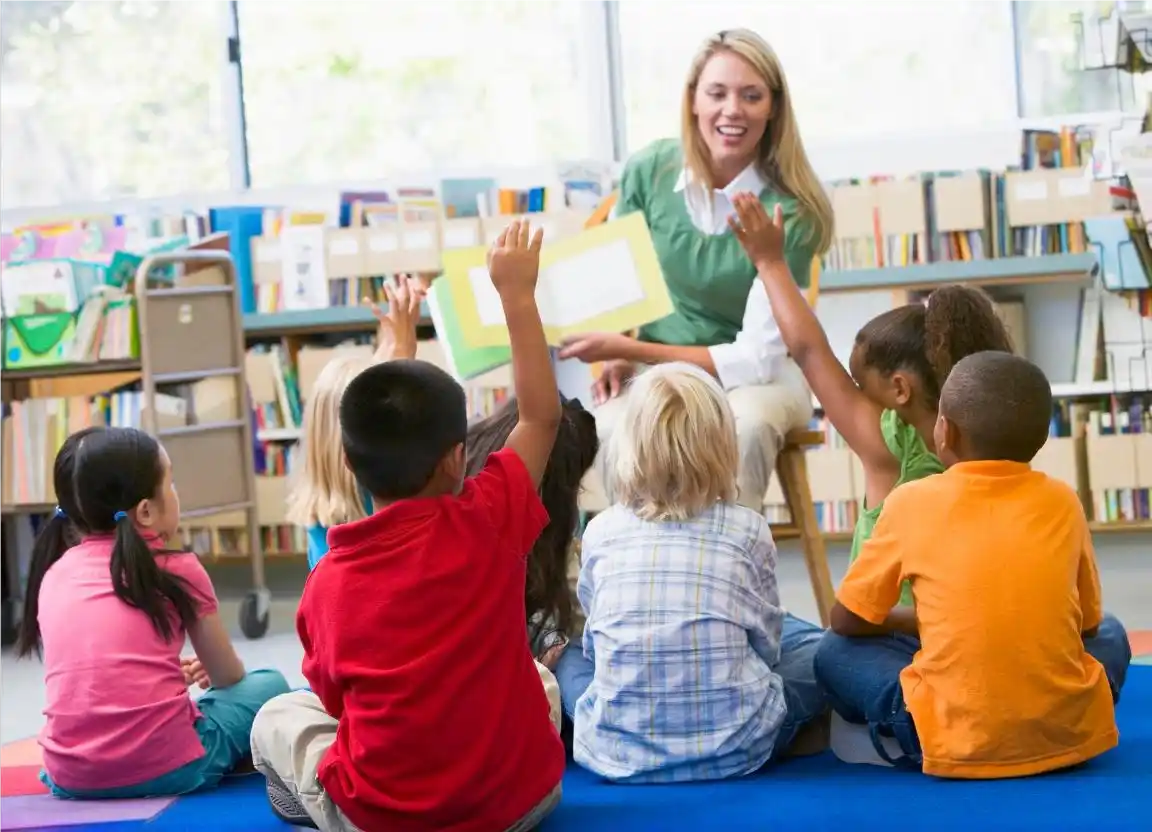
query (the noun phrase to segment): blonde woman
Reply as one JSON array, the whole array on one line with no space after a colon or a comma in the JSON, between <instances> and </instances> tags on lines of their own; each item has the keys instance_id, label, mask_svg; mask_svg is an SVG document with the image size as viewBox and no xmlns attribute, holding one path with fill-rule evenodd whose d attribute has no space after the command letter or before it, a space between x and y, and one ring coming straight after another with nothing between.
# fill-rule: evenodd
<instances>
[{"instance_id":1,"label":"blonde woman","mask_svg":"<svg viewBox=\"0 0 1152 832\"><path fill-rule=\"evenodd\" d=\"M710 36L693 59L684 90L680 139L659 140L633 156L623 171L617 213L644 212L675 307L673 314L642 329L637 338L603 333L575 336L565 345L562 356L606 364L592 392L602 447L618 422L630 381L639 366L678 360L694 364L718 378L736 418L739 468L739 503L759 512L785 433L806 425L812 414L811 396L800 371L787 354L764 288L727 224L737 193L757 195L769 214L780 204L785 220L787 264L797 284L807 286L813 258L828 248L832 234L832 209L803 149L783 69L770 46L754 32L738 28ZM601 474L607 463L602 453Z\"/></svg>"},{"instance_id":2,"label":"blonde woman","mask_svg":"<svg viewBox=\"0 0 1152 832\"><path fill-rule=\"evenodd\" d=\"M329 362L318 376L304 409L301 449L303 464L296 477L288 500L287 521L307 529L307 555L310 571L328 551L327 532L329 527L364 518L371 513L371 501L358 487L343 458L338 414L340 401L347 386L359 373L376 362L400 358L414 358L417 350L416 330L424 291L418 282L401 277L395 286L386 283L384 287L388 305L386 310L375 309L379 323L376 352L371 359L358 355L338 356Z\"/></svg>"},{"instance_id":3,"label":"blonde woman","mask_svg":"<svg viewBox=\"0 0 1152 832\"><path fill-rule=\"evenodd\" d=\"M738 447L735 418L722 388L710 374L692 364L672 363L655 367L635 379L612 438L609 484L618 502L590 521L582 540L583 560L576 593L587 618L582 639L574 639L562 654L556 670L563 708L573 722L573 759L601 776L620 782L643 783L720 779L752 773L774 758L797 750L796 739L804 726L826 727L824 695L814 679L813 657L824 631L786 614L780 605L775 574L776 550L765 518L735 502Z\"/></svg>"}]
</instances>

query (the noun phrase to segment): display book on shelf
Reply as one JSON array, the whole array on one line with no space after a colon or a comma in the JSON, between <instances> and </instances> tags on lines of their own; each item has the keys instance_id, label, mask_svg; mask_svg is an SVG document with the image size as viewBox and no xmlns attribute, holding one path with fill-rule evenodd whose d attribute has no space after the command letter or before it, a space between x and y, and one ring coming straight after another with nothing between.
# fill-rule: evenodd
<instances>
[{"instance_id":1,"label":"display book on shelf","mask_svg":"<svg viewBox=\"0 0 1152 832\"><path fill-rule=\"evenodd\" d=\"M260 638L268 629L270 605L257 526L252 427L247 405L242 326L235 274L225 234L207 237L188 248L146 256L137 270L132 291L138 325L138 360L54 366L3 375L5 401L13 403L4 421L4 512L6 521L19 514L45 512L55 503L50 473L54 452L66 435L87 420L139 427L155 435L164 444L180 483L183 530L226 513L247 526L254 585L241 607L240 624L247 637ZM19 552L5 552L12 586L22 586ZM172 279L158 285L146 277L158 269L168 269ZM116 391L138 383L139 391Z\"/></svg>"}]
</instances>

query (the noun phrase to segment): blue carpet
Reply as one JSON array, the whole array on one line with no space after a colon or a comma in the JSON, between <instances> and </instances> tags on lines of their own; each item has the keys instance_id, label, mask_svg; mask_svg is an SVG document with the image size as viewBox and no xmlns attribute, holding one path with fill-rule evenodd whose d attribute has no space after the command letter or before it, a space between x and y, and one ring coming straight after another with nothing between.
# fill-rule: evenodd
<instances>
[{"instance_id":1,"label":"blue carpet","mask_svg":"<svg viewBox=\"0 0 1152 832\"><path fill-rule=\"evenodd\" d=\"M565 778L563 799L559 810L541 827L541 832L592 832L661 830L826 830L844 828L890 832L895 825L935 830L962 829L1062 829L1121 830L1152 829L1152 800L1149 795L1152 767L1152 668L1133 667L1118 712L1122 738L1119 748L1077 769L1021 780L975 782L934 780L921 774L838 763L830 754L787 762L757 777L719 783L678 786L611 786L572 764ZM162 832L209 829L219 832L259 832L294 829L275 820L266 802L262 777L251 776L232 779L216 792L182 798L149 823L120 823L83 827L94 832Z\"/></svg>"}]
</instances>

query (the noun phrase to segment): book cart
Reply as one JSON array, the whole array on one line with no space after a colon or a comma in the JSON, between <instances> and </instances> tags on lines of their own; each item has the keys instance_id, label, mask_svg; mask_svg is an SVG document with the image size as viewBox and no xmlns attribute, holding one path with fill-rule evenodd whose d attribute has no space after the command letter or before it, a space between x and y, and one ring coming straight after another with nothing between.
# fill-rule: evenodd
<instances>
[{"instance_id":1,"label":"book cart","mask_svg":"<svg viewBox=\"0 0 1152 832\"><path fill-rule=\"evenodd\" d=\"M265 584L264 564L257 524L252 426L245 373L245 349L235 268L227 249L227 235L216 235L191 249L148 255L137 269L134 288L139 334L140 360L57 366L3 373L5 399L30 397L32 384L47 377L65 379L100 375L106 389L138 382L141 386L141 428L161 440L171 460L181 501L181 524L185 528L218 515L240 518L247 530L247 549L251 558L253 583L240 608L240 627L247 638L261 638L269 626L271 595ZM190 385L209 380L226 387L228 395L214 397L217 405L208 412L192 414L188 424L173 425L157 418L156 396L161 386ZM5 624L19 619L17 595L23 584L14 550L31 541L14 541L9 528L5 528L5 582L12 604L6 603ZM51 512L51 504L15 504L3 506L5 516ZM171 267L176 275L170 286L150 287L146 277L156 269Z\"/></svg>"}]
</instances>

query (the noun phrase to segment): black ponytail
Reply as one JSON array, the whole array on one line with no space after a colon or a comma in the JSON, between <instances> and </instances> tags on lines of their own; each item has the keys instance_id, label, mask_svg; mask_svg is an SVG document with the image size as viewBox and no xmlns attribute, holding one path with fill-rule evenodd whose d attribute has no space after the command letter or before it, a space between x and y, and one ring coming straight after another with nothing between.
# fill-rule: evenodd
<instances>
[{"instance_id":1,"label":"black ponytail","mask_svg":"<svg viewBox=\"0 0 1152 832\"><path fill-rule=\"evenodd\" d=\"M149 617L157 633L168 642L174 637L169 612L169 604L174 608L183 627L188 628L196 619L196 607L182 579L161 569L156 562L154 551L139 533L131 519L126 516L116 521L116 530L110 565L113 591L121 601L144 612Z\"/></svg>"},{"instance_id":2,"label":"black ponytail","mask_svg":"<svg viewBox=\"0 0 1152 832\"><path fill-rule=\"evenodd\" d=\"M156 499L164 484L165 464L161 446L153 436L132 428L101 428L91 433L79 447L73 472L73 490L77 504L76 523L91 533L115 533L110 563L112 588L118 599L146 614L158 634L166 640L175 638L171 618L173 610L185 629L196 621L196 606L185 581L180 577L161 569L155 559L156 553L138 531L128 513L144 500Z\"/></svg>"},{"instance_id":3,"label":"black ponytail","mask_svg":"<svg viewBox=\"0 0 1152 832\"><path fill-rule=\"evenodd\" d=\"M23 606L22 619L15 647L18 657L23 658L41 651L38 615L40 590L44 579L49 570L77 540L77 525L75 519L79 512L73 491L74 464L77 450L85 438L98 428L87 428L69 436L61 447L54 462L53 483L58 502L57 508L38 535L34 543Z\"/></svg>"}]
</instances>

